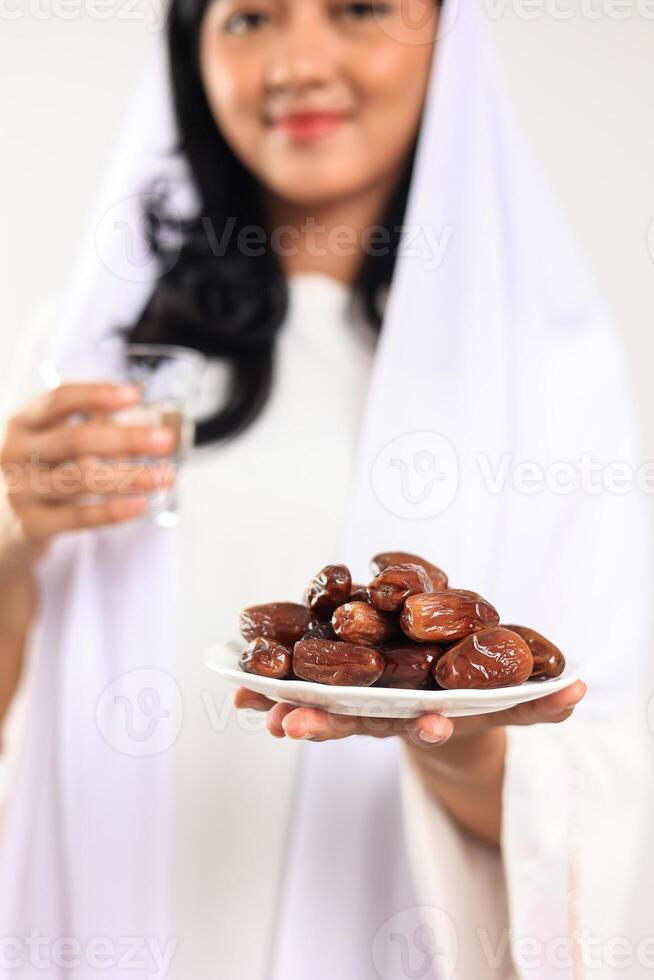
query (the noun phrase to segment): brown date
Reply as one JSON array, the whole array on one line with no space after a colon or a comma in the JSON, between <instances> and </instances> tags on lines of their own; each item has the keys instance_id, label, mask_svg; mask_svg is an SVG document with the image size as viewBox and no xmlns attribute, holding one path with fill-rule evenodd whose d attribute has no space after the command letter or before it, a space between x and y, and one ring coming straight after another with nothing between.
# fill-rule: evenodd
<instances>
[{"instance_id":1,"label":"brown date","mask_svg":"<svg viewBox=\"0 0 654 980\"><path fill-rule=\"evenodd\" d=\"M436 662L443 652L443 647L437 645L423 644L407 644L403 645L383 647L380 650L385 661L384 673L377 683L378 687L384 687L408 689L422 689L434 686L432 672Z\"/></svg>"},{"instance_id":2,"label":"brown date","mask_svg":"<svg viewBox=\"0 0 654 980\"><path fill-rule=\"evenodd\" d=\"M282 679L290 677L292 669L292 651L275 640L260 636L250 642L248 646L241 655L239 663L242 669L246 672L266 677Z\"/></svg>"},{"instance_id":3,"label":"brown date","mask_svg":"<svg viewBox=\"0 0 654 980\"><path fill-rule=\"evenodd\" d=\"M348 602L335 609L332 618L332 624L336 633L341 640L356 644L361 644L374 647L390 642L398 633L397 618L373 608L370 604L362 602Z\"/></svg>"},{"instance_id":4,"label":"brown date","mask_svg":"<svg viewBox=\"0 0 654 980\"><path fill-rule=\"evenodd\" d=\"M399 552L389 552L375 555L369 564L373 575L377 576L389 566L408 563L422 567L427 573L431 581L433 591L442 591L448 587L448 576L440 569L425 559L409 553Z\"/></svg>"},{"instance_id":5,"label":"brown date","mask_svg":"<svg viewBox=\"0 0 654 980\"><path fill-rule=\"evenodd\" d=\"M325 566L314 578L305 591L304 600L305 604L310 607L314 617L321 619L329 619L336 608L340 605L348 601L351 591L351 575L346 565L334 564Z\"/></svg>"},{"instance_id":6,"label":"brown date","mask_svg":"<svg viewBox=\"0 0 654 980\"><path fill-rule=\"evenodd\" d=\"M353 584L351 590L349 601L356 601L369 602L368 587L361 584Z\"/></svg>"},{"instance_id":7,"label":"brown date","mask_svg":"<svg viewBox=\"0 0 654 980\"><path fill-rule=\"evenodd\" d=\"M400 619L401 628L410 638L416 641L449 642L456 641L476 631L499 623L499 615L492 605L475 592L450 589L444 591L410 596L405 602Z\"/></svg>"},{"instance_id":8,"label":"brown date","mask_svg":"<svg viewBox=\"0 0 654 980\"><path fill-rule=\"evenodd\" d=\"M409 563L388 566L373 579L368 588L368 593L371 605L377 609L389 612L395 612L399 611L408 597L415 594L428 593L433 591L431 580L423 567Z\"/></svg>"},{"instance_id":9,"label":"brown date","mask_svg":"<svg viewBox=\"0 0 654 980\"><path fill-rule=\"evenodd\" d=\"M434 669L435 680L445 689L491 689L521 685L530 677L533 667L533 657L528 645L517 633L502 627L491 627L472 634L449 648L438 661Z\"/></svg>"},{"instance_id":10,"label":"brown date","mask_svg":"<svg viewBox=\"0 0 654 980\"><path fill-rule=\"evenodd\" d=\"M306 606L290 602L278 602L247 607L240 614L240 631L243 637L249 641L255 639L260 636L275 640L290 647L309 629L311 622L311 612Z\"/></svg>"},{"instance_id":11,"label":"brown date","mask_svg":"<svg viewBox=\"0 0 654 980\"><path fill-rule=\"evenodd\" d=\"M540 680L553 679L561 675L565 668L565 658L561 650L546 638L536 631L530 628L514 625L506 625L505 628L519 634L525 641L533 654L534 664L531 678Z\"/></svg>"},{"instance_id":12,"label":"brown date","mask_svg":"<svg viewBox=\"0 0 654 980\"><path fill-rule=\"evenodd\" d=\"M337 640L338 638L331 624L329 621L314 623L303 635L300 639L316 639Z\"/></svg>"},{"instance_id":13,"label":"brown date","mask_svg":"<svg viewBox=\"0 0 654 980\"><path fill-rule=\"evenodd\" d=\"M384 659L379 652L369 647L346 642L315 639L297 641L294 647L293 656L293 670L295 675L306 680L329 685L370 686L382 675L384 668Z\"/></svg>"}]
</instances>

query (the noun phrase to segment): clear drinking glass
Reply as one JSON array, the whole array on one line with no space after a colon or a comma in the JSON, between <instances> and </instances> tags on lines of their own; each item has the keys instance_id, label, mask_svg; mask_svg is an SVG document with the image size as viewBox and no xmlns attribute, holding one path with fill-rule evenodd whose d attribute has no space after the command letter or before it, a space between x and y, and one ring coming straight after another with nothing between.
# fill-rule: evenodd
<instances>
[{"instance_id":1,"label":"clear drinking glass","mask_svg":"<svg viewBox=\"0 0 654 980\"><path fill-rule=\"evenodd\" d=\"M200 378L206 364L206 358L198 351L181 346L123 342L118 338L111 338L101 342L93 352L68 358L60 363L45 359L40 365L40 375L46 387L52 389L65 382L98 381L139 385L142 391L139 404L111 413L112 419L126 425L168 425L178 431L177 449L170 461L178 468L186 457L193 443L195 424L194 409L197 403ZM171 487L153 491L149 496L148 512L152 520L160 526L169 527L177 523L176 487L174 482ZM155 464L161 457L145 456L132 458L131 463ZM98 495L87 495L84 500L98 500Z\"/></svg>"}]
</instances>

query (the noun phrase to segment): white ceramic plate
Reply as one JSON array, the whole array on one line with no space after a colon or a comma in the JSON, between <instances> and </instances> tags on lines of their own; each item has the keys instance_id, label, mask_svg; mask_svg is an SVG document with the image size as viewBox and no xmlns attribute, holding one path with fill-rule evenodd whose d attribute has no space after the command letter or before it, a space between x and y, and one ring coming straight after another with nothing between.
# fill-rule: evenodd
<instances>
[{"instance_id":1,"label":"white ceramic plate","mask_svg":"<svg viewBox=\"0 0 654 980\"><path fill-rule=\"evenodd\" d=\"M205 664L228 682L264 695L274 701L317 707L331 713L369 717L398 718L413 718L425 713L436 712L448 717L460 717L494 712L543 697L571 685L579 676L575 665L568 663L563 674L554 680L528 682L524 685L492 690L415 691L399 689L324 685L302 680L277 680L248 673L239 668L239 658L244 645L242 640L210 647L205 653Z\"/></svg>"}]
</instances>

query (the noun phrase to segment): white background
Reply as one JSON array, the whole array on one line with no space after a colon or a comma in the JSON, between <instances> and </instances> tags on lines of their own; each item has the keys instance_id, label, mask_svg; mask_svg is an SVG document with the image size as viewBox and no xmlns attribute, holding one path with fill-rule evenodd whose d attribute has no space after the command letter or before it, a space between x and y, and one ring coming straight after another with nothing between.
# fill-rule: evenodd
<instances>
[{"instance_id":1,"label":"white background","mask_svg":"<svg viewBox=\"0 0 654 980\"><path fill-rule=\"evenodd\" d=\"M517 0L494 0L499 15L492 23L519 114L592 261L627 346L643 428L645 458L654 460L654 386L651 382L654 345L654 226L648 243L648 232L654 220L654 0L546 0L522 0L521 17L514 10ZM0 387L10 372L12 347L35 308L66 283L95 192L132 87L149 45L156 41L152 10L134 7L132 0L112 0L115 13L106 20L78 14L88 0L0 0ZM554 11L572 11L569 20ZM619 580L620 569L606 569ZM600 15L588 16L589 6Z\"/></svg>"},{"instance_id":2,"label":"white background","mask_svg":"<svg viewBox=\"0 0 654 980\"><path fill-rule=\"evenodd\" d=\"M654 457L654 395L649 379L654 350L654 225L648 246L648 232L654 220L654 0L582 0L551 0L484 0L521 119L590 255L627 345L644 429L646 458ZM0 0L0 217L0 384L9 369L12 344L36 307L66 283L95 192L138 70L161 25L161 12L136 0L111 0L110 14L99 20L96 12L108 9L91 0Z\"/></svg>"}]
</instances>

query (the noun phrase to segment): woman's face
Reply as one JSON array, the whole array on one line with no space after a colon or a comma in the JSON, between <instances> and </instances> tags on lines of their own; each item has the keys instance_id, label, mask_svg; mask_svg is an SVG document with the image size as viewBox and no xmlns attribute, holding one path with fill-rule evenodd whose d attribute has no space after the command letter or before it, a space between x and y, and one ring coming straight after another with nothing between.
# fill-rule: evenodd
<instances>
[{"instance_id":1,"label":"woman's face","mask_svg":"<svg viewBox=\"0 0 654 980\"><path fill-rule=\"evenodd\" d=\"M227 0L210 0L203 20L200 39L200 64L204 87L215 121L237 156L265 187L286 201L301 206L318 206L366 192L398 175L417 132L425 96L436 33L437 8L419 0Z\"/></svg>"}]
</instances>

